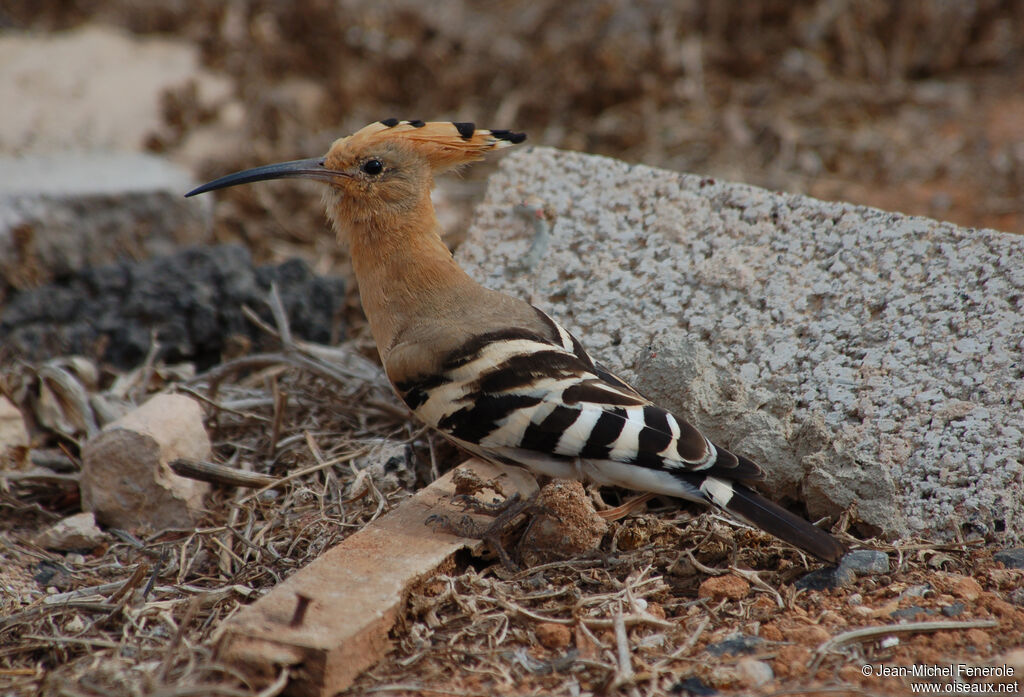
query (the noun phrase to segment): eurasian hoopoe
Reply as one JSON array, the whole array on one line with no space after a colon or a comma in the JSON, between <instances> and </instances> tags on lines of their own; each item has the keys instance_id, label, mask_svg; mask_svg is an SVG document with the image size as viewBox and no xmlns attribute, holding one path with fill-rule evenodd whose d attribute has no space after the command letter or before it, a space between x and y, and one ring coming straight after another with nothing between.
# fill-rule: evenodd
<instances>
[{"instance_id":1,"label":"eurasian hoopoe","mask_svg":"<svg viewBox=\"0 0 1024 697\"><path fill-rule=\"evenodd\" d=\"M523 466L541 474L668 495L714 505L826 561L837 562L846 550L834 537L756 493L748 484L765 477L758 464L712 444L693 426L652 403L592 359L578 340L545 313L523 301L480 286L461 269L442 240L430 196L435 174L481 158L485 152L523 142L526 135L505 130L478 129L470 123L387 120L377 122L334 142L324 157L274 164L225 176L191 191L188 196L245 183L289 177L316 179L326 183L325 204L340 241L348 243L362 304L386 372L398 395L419 418L471 453L492 461Z\"/></svg>"}]
</instances>

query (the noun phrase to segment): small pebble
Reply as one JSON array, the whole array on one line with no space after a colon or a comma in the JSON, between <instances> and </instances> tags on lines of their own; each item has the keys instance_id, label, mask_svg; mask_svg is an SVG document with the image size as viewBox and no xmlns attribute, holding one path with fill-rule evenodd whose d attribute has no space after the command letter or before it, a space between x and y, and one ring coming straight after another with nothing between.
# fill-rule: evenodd
<instances>
[{"instance_id":1,"label":"small pebble","mask_svg":"<svg viewBox=\"0 0 1024 697\"><path fill-rule=\"evenodd\" d=\"M992 636L987 632L978 628L974 628L966 631L964 635L968 647L980 651L984 651L988 649L992 642Z\"/></svg>"},{"instance_id":2,"label":"small pebble","mask_svg":"<svg viewBox=\"0 0 1024 697\"><path fill-rule=\"evenodd\" d=\"M951 575L949 591L956 597L969 601L975 600L980 596L982 589L979 583L974 579L970 577L957 575Z\"/></svg>"},{"instance_id":3,"label":"small pebble","mask_svg":"<svg viewBox=\"0 0 1024 697\"><path fill-rule=\"evenodd\" d=\"M716 689L706 684L699 677L691 676L673 685L670 689L671 694L683 697L710 697L719 693Z\"/></svg>"},{"instance_id":4,"label":"small pebble","mask_svg":"<svg viewBox=\"0 0 1024 697\"><path fill-rule=\"evenodd\" d=\"M663 634L654 634L643 637L636 641L637 648L654 648L663 646L666 641L666 636Z\"/></svg>"},{"instance_id":5,"label":"small pebble","mask_svg":"<svg viewBox=\"0 0 1024 697\"><path fill-rule=\"evenodd\" d=\"M797 626L784 630L783 633L787 641L795 642L799 644L812 646L819 645L831 638L831 635L827 629L819 625L808 624Z\"/></svg>"},{"instance_id":6,"label":"small pebble","mask_svg":"<svg viewBox=\"0 0 1024 697\"><path fill-rule=\"evenodd\" d=\"M929 584L921 584L917 585L911 586L904 590L900 597L924 597L933 590Z\"/></svg>"},{"instance_id":7,"label":"small pebble","mask_svg":"<svg viewBox=\"0 0 1024 697\"><path fill-rule=\"evenodd\" d=\"M559 650L567 648L571 641L571 633L568 627L564 625L555 623L546 622L538 624L535 628L535 633L540 644L546 648L553 650Z\"/></svg>"},{"instance_id":8,"label":"small pebble","mask_svg":"<svg viewBox=\"0 0 1024 697\"><path fill-rule=\"evenodd\" d=\"M1003 550L994 554L993 559L998 562L1002 562L1007 569L1024 569L1024 548L1012 548Z\"/></svg>"},{"instance_id":9,"label":"small pebble","mask_svg":"<svg viewBox=\"0 0 1024 697\"><path fill-rule=\"evenodd\" d=\"M774 679L774 672L769 664L751 657L746 657L739 660L736 665L737 676L740 682L744 687L753 688L759 687L766 684Z\"/></svg>"},{"instance_id":10,"label":"small pebble","mask_svg":"<svg viewBox=\"0 0 1024 697\"><path fill-rule=\"evenodd\" d=\"M916 605L905 608L898 609L890 613L890 616L897 619L902 619L913 620L919 613L930 614L935 614L935 611L931 609L926 609Z\"/></svg>"},{"instance_id":11,"label":"small pebble","mask_svg":"<svg viewBox=\"0 0 1024 697\"><path fill-rule=\"evenodd\" d=\"M874 575L887 573L889 569L889 562L888 555L883 552L875 550L855 550L845 555L837 567L823 567L807 574L796 581L795 585L798 589L809 590L821 590L834 589L852 584L857 576Z\"/></svg>"},{"instance_id":12,"label":"small pebble","mask_svg":"<svg viewBox=\"0 0 1024 697\"><path fill-rule=\"evenodd\" d=\"M700 586L698 592L698 597L702 598L739 600L747 596L750 591L750 584L745 580L733 574L728 574L720 576L707 578Z\"/></svg>"},{"instance_id":13,"label":"small pebble","mask_svg":"<svg viewBox=\"0 0 1024 697\"><path fill-rule=\"evenodd\" d=\"M35 573L33 577L35 581L41 585L49 584L51 580L61 572L61 568L45 560L40 562L36 568Z\"/></svg>"},{"instance_id":14,"label":"small pebble","mask_svg":"<svg viewBox=\"0 0 1024 697\"><path fill-rule=\"evenodd\" d=\"M758 650L764 640L759 637L737 633L730 636L724 640L707 646L706 650L713 655L720 656L728 654L735 655L748 654Z\"/></svg>"},{"instance_id":15,"label":"small pebble","mask_svg":"<svg viewBox=\"0 0 1024 697\"><path fill-rule=\"evenodd\" d=\"M823 567L810 572L799 579L794 584L797 589L806 590L824 590L833 589L852 584L856 578L853 572L840 565L839 567Z\"/></svg>"},{"instance_id":16,"label":"small pebble","mask_svg":"<svg viewBox=\"0 0 1024 697\"><path fill-rule=\"evenodd\" d=\"M966 607L964 603L958 601L950 605L941 608L941 613L947 617L956 617L962 614Z\"/></svg>"},{"instance_id":17,"label":"small pebble","mask_svg":"<svg viewBox=\"0 0 1024 697\"><path fill-rule=\"evenodd\" d=\"M840 562L839 568L847 570L858 576L882 574L889 572L889 559L887 554L883 551L862 549L864 550L855 550L846 554Z\"/></svg>"}]
</instances>

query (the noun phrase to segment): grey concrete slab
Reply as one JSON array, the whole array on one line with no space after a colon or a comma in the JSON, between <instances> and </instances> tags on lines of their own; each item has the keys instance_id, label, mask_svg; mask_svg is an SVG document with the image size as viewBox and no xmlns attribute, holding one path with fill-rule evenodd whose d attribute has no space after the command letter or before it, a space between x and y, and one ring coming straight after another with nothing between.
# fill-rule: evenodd
<instances>
[{"instance_id":1,"label":"grey concrete slab","mask_svg":"<svg viewBox=\"0 0 1024 697\"><path fill-rule=\"evenodd\" d=\"M759 460L771 472L769 487L778 497L803 500L812 516L836 514L855 503L865 531L954 539L958 534L1021 541L1024 529L1024 238L842 203L831 203L545 147L512 152L503 162L457 256L471 274L486 285L528 299L564 323L593 354L658 401L688 417L712 437ZM546 225L521 207L547 210Z\"/></svg>"}]
</instances>

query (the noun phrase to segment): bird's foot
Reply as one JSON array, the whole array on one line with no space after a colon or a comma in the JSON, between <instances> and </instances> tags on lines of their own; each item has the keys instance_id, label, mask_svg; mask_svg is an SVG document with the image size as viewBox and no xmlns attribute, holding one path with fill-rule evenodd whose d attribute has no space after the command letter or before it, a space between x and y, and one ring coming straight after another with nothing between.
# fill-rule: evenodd
<instances>
[{"instance_id":1,"label":"bird's foot","mask_svg":"<svg viewBox=\"0 0 1024 697\"><path fill-rule=\"evenodd\" d=\"M530 503L523 500L521 495L517 492L502 500L488 503L472 495L456 494L452 496L452 503L458 506L464 511L492 517L497 519L512 509L517 509L513 516L524 510L522 509Z\"/></svg>"},{"instance_id":2,"label":"bird's foot","mask_svg":"<svg viewBox=\"0 0 1024 697\"><path fill-rule=\"evenodd\" d=\"M538 508L535 503L536 495L526 500L517 492L503 501L495 503L486 503L472 496L460 494L453 497L453 501L467 511L493 517L493 521L488 525L483 525L474 520L468 515L464 515L456 521L444 515L436 514L429 516L426 522L446 532L465 538L482 540L492 549L506 569L513 572L519 571L519 567L512 559L506 549L505 538L515 531L517 518L523 513L538 512Z\"/></svg>"}]
</instances>

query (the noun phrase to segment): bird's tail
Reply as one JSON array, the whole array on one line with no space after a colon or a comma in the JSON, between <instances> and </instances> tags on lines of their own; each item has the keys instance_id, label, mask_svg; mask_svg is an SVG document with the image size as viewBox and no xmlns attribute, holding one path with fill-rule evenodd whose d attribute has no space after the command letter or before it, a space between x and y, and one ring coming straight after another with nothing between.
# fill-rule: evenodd
<instances>
[{"instance_id":1,"label":"bird's tail","mask_svg":"<svg viewBox=\"0 0 1024 697\"><path fill-rule=\"evenodd\" d=\"M709 476L701 487L711 502L754 526L783 540L826 562L837 563L847 551L847 547L827 532L816 527L809 522L769 500L743 484Z\"/></svg>"}]
</instances>

